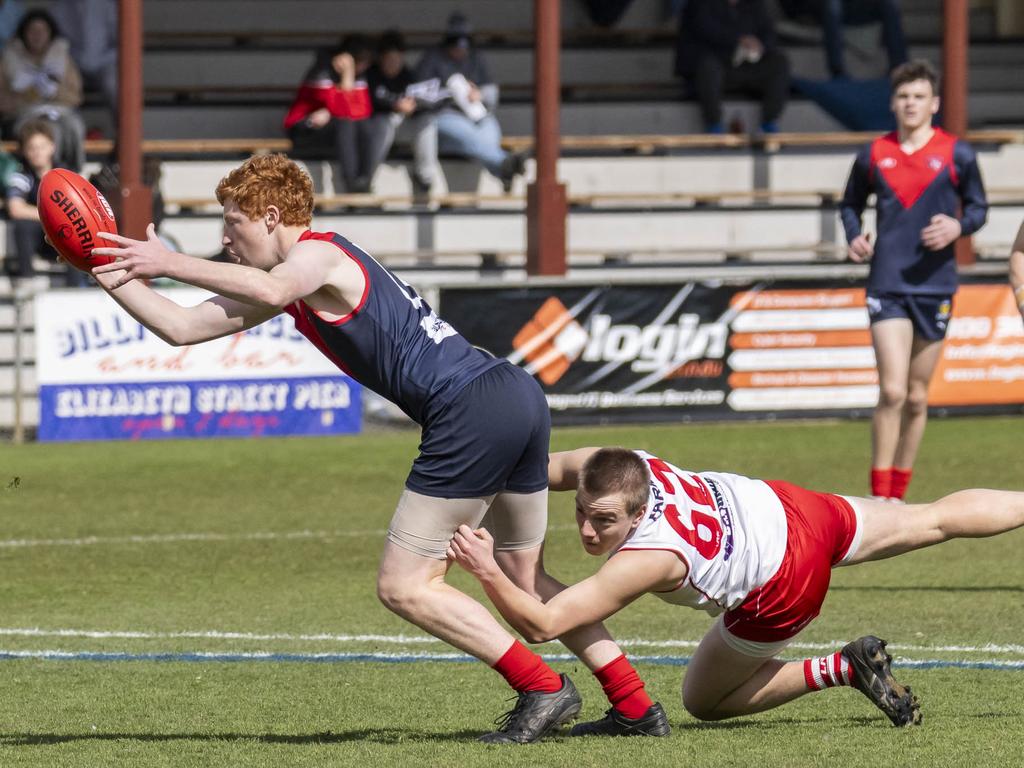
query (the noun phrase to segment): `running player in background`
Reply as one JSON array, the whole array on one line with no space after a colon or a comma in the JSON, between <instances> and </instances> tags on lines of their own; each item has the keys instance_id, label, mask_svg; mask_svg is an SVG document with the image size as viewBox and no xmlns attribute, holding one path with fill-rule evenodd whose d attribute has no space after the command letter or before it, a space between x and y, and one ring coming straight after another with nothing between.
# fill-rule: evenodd
<instances>
[{"instance_id":1,"label":"running player in background","mask_svg":"<svg viewBox=\"0 0 1024 768\"><path fill-rule=\"evenodd\" d=\"M686 671L682 691L684 708L700 720L717 720L765 711L816 690L850 685L861 691L899 727L921 722L916 696L893 678L884 641L868 634L823 657L788 663L774 658L818 615L829 586L831 568L887 558L960 537L987 537L1024 525L1024 493L983 490L960 491L930 504L909 505L896 517L886 502L811 492L786 482L765 482L732 474L686 472L646 452L614 448L586 448L550 456L549 488L576 491L576 517L584 550L595 556L610 555L595 575L565 589L545 604L513 584L495 564L489 533L460 526L448 554L477 578L502 615L530 642L543 642L609 617L648 591L669 604L699 608L719 617L700 643ZM603 720L575 725L573 734L603 733L619 717L612 709Z\"/></svg>"},{"instance_id":2,"label":"running player in background","mask_svg":"<svg viewBox=\"0 0 1024 768\"><path fill-rule=\"evenodd\" d=\"M988 204L974 151L966 142L931 125L939 106L937 73L928 62L915 61L897 67L892 74L892 106L898 130L877 139L859 153L851 171L840 211L848 243L848 257L855 262L872 261L867 286L867 304L879 380L879 397L872 424L871 494L880 498L903 500L926 423L928 386L942 349L958 280L953 243L960 237L973 234L985 224ZM871 193L877 195L876 243L862 231L861 216Z\"/></svg>"},{"instance_id":3,"label":"running player in background","mask_svg":"<svg viewBox=\"0 0 1024 768\"><path fill-rule=\"evenodd\" d=\"M307 173L282 155L253 157L220 181L216 196L224 207L224 246L233 263L219 263L171 252L162 245L150 224L146 242L105 234L117 246L94 250L118 259L92 271L99 282L132 316L171 345L188 345L243 331L285 311L294 318L297 329L352 378L390 400L423 428L421 444L389 528L376 584L380 599L389 609L428 632L494 667L520 695L497 731L481 737L488 742L531 742L576 716L582 704L573 683L512 637L482 604L445 583L447 546L458 525L486 525L494 532L498 561L515 583L544 600L564 587L543 571L542 546L547 520L547 463L550 417L543 392L521 368L474 348L435 313L417 293L361 249L338 234L312 232L313 188ZM649 734L664 735L670 731L664 714L645 693L641 679L600 624L571 631L562 641L595 672L617 711L627 718L646 721ZM149 289L144 279L166 277L220 294L194 307L183 307Z\"/></svg>"},{"instance_id":4,"label":"running player in background","mask_svg":"<svg viewBox=\"0 0 1024 768\"><path fill-rule=\"evenodd\" d=\"M1011 250L1009 265L1009 278L1011 287L1014 293L1014 299L1024 320L1024 224L1022 224L1017 234Z\"/></svg>"}]
</instances>

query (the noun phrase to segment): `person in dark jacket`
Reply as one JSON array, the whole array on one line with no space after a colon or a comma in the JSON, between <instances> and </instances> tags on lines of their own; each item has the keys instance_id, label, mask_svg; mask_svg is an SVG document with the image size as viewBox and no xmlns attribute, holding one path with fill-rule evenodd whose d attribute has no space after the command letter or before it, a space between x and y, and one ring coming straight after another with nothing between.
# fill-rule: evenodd
<instances>
[{"instance_id":1,"label":"person in dark jacket","mask_svg":"<svg viewBox=\"0 0 1024 768\"><path fill-rule=\"evenodd\" d=\"M723 134L722 107L723 94L729 90L753 94L760 98L762 110L761 132L772 133L778 130L777 122L784 108L789 89L789 62L782 50L778 47L774 27L763 0L689 0L681 15L676 64L677 73L688 81L689 88L699 99L706 132Z\"/></svg>"},{"instance_id":2,"label":"person in dark jacket","mask_svg":"<svg viewBox=\"0 0 1024 768\"><path fill-rule=\"evenodd\" d=\"M414 72L404 61L405 41L398 32L390 31L383 34L378 44L376 61L365 74L373 111L366 125L371 138L367 174L371 182L378 166L385 160L398 133L407 133L412 143L414 157L413 188L415 194L427 194L433 185L437 164L437 128L433 113L430 109L432 88L427 84L417 83Z\"/></svg>"}]
</instances>

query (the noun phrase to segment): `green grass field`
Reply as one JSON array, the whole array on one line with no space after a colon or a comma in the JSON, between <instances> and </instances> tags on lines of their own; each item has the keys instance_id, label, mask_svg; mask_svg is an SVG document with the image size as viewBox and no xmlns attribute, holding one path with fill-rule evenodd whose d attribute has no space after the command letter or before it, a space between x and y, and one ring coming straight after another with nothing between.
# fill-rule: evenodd
<instances>
[{"instance_id":1,"label":"green grass field","mask_svg":"<svg viewBox=\"0 0 1024 768\"><path fill-rule=\"evenodd\" d=\"M662 740L573 740L564 735L529 747L489 747L473 741L510 704L508 688L483 664L438 658L451 650L388 613L374 598L375 571L387 524L418 442L416 433L401 431L334 439L0 446L0 766L147 766L520 765L869 766L999 766L1019 764L1024 738L1024 573L1021 531L988 540L956 542L887 562L838 570L823 612L786 656L817 655L868 631L885 637L922 702L924 725L897 731L859 694L846 688L809 696L771 713L715 724L697 723L680 703L681 664L712 620L647 597L608 622L671 717L673 736ZM614 443L651 450L686 468L723 470L797 482L817 490L865 494L870 430L864 422L569 429L555 430L554 448ZM1024 489L1021 418L934 420L929 426L909 500L925 500L964 486ZM549 569L563 580L576 581L598 567L577 545L570 495L552 500L547 557ZM585 699L584 717L598 717L607 707L599 688L580 663L559 657L554 667L572 674ZM477 596L482 593L461 571L454 581ZM565 649L550 643L541 652L558 656Z\"/></svg>"}]
</instances>

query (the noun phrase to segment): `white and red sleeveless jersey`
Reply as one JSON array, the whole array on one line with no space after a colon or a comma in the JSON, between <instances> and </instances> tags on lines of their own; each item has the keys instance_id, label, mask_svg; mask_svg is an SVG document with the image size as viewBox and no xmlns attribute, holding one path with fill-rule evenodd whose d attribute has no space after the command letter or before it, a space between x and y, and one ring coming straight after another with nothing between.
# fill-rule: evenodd
<instances>
[{"instance_id":1,"label":"white and red sleeveless jersey","mask_svg":"<svg viewBox=\"0 0 1024 768\"><path fill-rule=\"evenodd\" d=\"M697 608L714 615L740 605L748 594L768 581L782 564L787 542L787 522L782 504L770 487L762 481L738 475L712 472L695 473L682 470L646 452L637 451L649 469L650 489L647 509L639 526L617 551L651 549L672 551L688 566L688 576L675 590L653 594L669 603Z\"/></svg>"}]
</instances>

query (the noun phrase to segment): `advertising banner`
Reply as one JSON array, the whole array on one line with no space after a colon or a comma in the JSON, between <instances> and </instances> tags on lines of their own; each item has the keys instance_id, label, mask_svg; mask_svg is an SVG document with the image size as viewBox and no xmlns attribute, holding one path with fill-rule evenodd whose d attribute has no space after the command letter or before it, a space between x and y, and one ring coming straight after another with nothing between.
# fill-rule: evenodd
<instances>
[{"instance_id":1,"label":"advertising banner","mask_svg":"<svg viewBox=\"0 0 1024 768\"><path fill-rule=\"evenodd\" d=\"M359 385L344 375L295 330L291 317L282 314L251 330L188 347L171 347L149 332L99 290L51 291L36 297L36 361L40 407L39 440L75 440L352 433L360 431L361 403ZM210 295L196 289L172 289L160 292L186 307L198 304Z\"/></svg>"},{"instance_id":2,"label":"advertising banner","mask_svg":"<svg viewBox=\"0 0 1024 768\"><path fill-rule=\"evenodd\" d=\"M846 281L760 282L756 284L691 283L442 290L441 301L443 316L473 343L522 366L539 380L557 422L696 419L746 417L867 414L877 402L878 382L863 289ZM933 380L931 404L949 408L1024 404L1024 328L1007 285L963 285L956 298L943 358Z\"/></svg>"}]
</instances>

